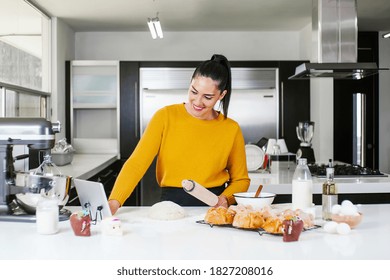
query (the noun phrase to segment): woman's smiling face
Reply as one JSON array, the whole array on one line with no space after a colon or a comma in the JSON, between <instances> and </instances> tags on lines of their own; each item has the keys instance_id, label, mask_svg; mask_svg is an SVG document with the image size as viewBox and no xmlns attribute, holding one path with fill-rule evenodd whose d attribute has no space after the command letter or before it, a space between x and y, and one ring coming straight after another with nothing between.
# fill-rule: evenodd
<instances>
[{"instance_id":1,"label":"woman's smiling face","mask_svg":"<svg viewBox=\"0 0 390 280\"><path fill-rule=\"evenodd\" d=\"M191 82L188 94L188 103L185 104L187 111L193 116L200 119L206 120L210 120L215 119L218 115L213 109L216 103L223 98L227 91L221 92L218 88L218 82L211 79L211 78L200 76L196 76Z\"/></svg>"}]
</instances>

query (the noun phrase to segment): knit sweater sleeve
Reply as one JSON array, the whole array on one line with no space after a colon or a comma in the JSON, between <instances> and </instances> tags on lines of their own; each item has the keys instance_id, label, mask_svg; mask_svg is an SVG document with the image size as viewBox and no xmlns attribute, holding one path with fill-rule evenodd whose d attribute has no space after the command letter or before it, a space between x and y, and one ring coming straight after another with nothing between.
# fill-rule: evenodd
<instances>
[{"instance_id":1,"label":"knit sweater sleeve","mask_svg":"<svg viewBox=\"0 0 390 280\"><path fill-rule=\"evenodd\" d=\"M123 166L117 178L111 193L109 199L117 200L122 205L131 194L148 169L158 152L160 147L162 135L164 127L164 110L158 110L150 121L134 151Z\"/></svg>"},{"instance_id":2,"label":"knit sweater sleeve","mask_svg":"<svg viewBox=\"0 0 390 280\"><path fill-rule=\"evenodd\" d=\"M235 200L233 194L239 192L245 192L249 189L250 180L248 174L246 161L245 142L244 138L240 129L238 129L236 135L231 152L228 159L227 169L229 173L230 177L227 187L222 194L228 198L229 204L235 203Z\"/></svg>"}]
</instances>

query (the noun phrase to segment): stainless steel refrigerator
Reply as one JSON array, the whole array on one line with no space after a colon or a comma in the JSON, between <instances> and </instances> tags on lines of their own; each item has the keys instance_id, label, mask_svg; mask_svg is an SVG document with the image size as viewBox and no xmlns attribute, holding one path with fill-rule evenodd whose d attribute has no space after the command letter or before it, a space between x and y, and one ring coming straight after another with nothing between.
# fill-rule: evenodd
<instances>
[{"instance_id":1,"label":"stainless steel refrigerator","mask_svg":"<svg viewBox=\"0 0 390 280\"><path fill-rule=\"evenodd\" d=\"M232 68L232 94L230 103L228 116L238 122L242 130L246 143L257 143L262 137L271 138L278 138L278 114L279 110L278 93L277 69L245 68ZM140 120L141 136L153 114L159 109L166 105L187 102L188 90L194 68L140 68ZM160 195L160 187L157 185L155 171L156 166L154 161L141 181L141 206L151 205L159 201Z\"/></svg>"}]
</instances>

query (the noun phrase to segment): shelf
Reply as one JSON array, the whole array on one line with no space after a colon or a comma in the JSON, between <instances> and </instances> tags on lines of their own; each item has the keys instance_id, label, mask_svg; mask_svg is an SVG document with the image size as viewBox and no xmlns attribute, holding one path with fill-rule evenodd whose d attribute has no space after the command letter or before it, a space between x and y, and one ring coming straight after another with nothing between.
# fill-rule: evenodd
<instances>
[{"instance_id":1,"label":"shelf","mask_svg":"<svg viewBox=\"0 0 390 280\"><path fill-rule=\"evenodd\" d=\"M71 141L77 152L88 153L113 153L119 155L119 63L116 61L107 62L101 61L72 61L71 76L71 107Z\"/></svg>"},{"instance_id":2,"label":"shelf","mask_svg":"<svg viewBox=\"0 0 390 280\"><path fill-rule=\"evenodd\" d=\"M83 91L74 91L73 94L75 96L99 96L103 95L110 96L116 96L116 92L114 92L111 90L85 90Z\"/></svg>"},{"instance_id":3,"label":"shelf","mask_svg":"<svg viewBox=\"0 0 390 280\"><path fill-rule=\"evenodd\" d=\"M78 104L79 107L82 104L86 104L83 106L89 107L94 104L96 104L96 106L102 105L109 106L116 106L117 104L117 99L116 95L112 95L88 96L87 95L77 96L73 95L73 104Z\"/></svg>"},{"instance_id":4,"label":"shelf","mask_svg":"<svg viewBox=\"0 0 390 280\"><path fill-rule=\"evenodd\" d=\"M100 104L96 103L84 103L80 104L73 104L73 109L77 110L78 109L117 109L117 106L115 105Z\"/></svg>"},{"instance_id":5,"label":"shelf","mask_svg":"<svg viewBox=\"0 0 390 280\"><path fill-rule=\"evenodd\" d=\"M76 149L76 153L97 154L115 154L119 155L118 139L116 138L74 138L73 141L72 146Z\"/></svg>"}]
</instances>

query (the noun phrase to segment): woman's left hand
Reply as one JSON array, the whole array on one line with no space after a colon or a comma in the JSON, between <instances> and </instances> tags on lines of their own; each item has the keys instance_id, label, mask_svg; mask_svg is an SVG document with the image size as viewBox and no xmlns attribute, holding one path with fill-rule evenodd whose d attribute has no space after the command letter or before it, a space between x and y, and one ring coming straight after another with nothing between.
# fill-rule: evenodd
<instances>
[{"instance_id":1,"label":"woman's left hand","mask_svg":"<svg viewBox=\"0 0 390 280\"><path fill-rule=\"evenodd\" d=\"M217 207L221 206L227 208L229 207L229 205L227 197L225 195L221 195L219 196L218 197L218 203L213 207Z\"/></svg>"}]
</instances>

